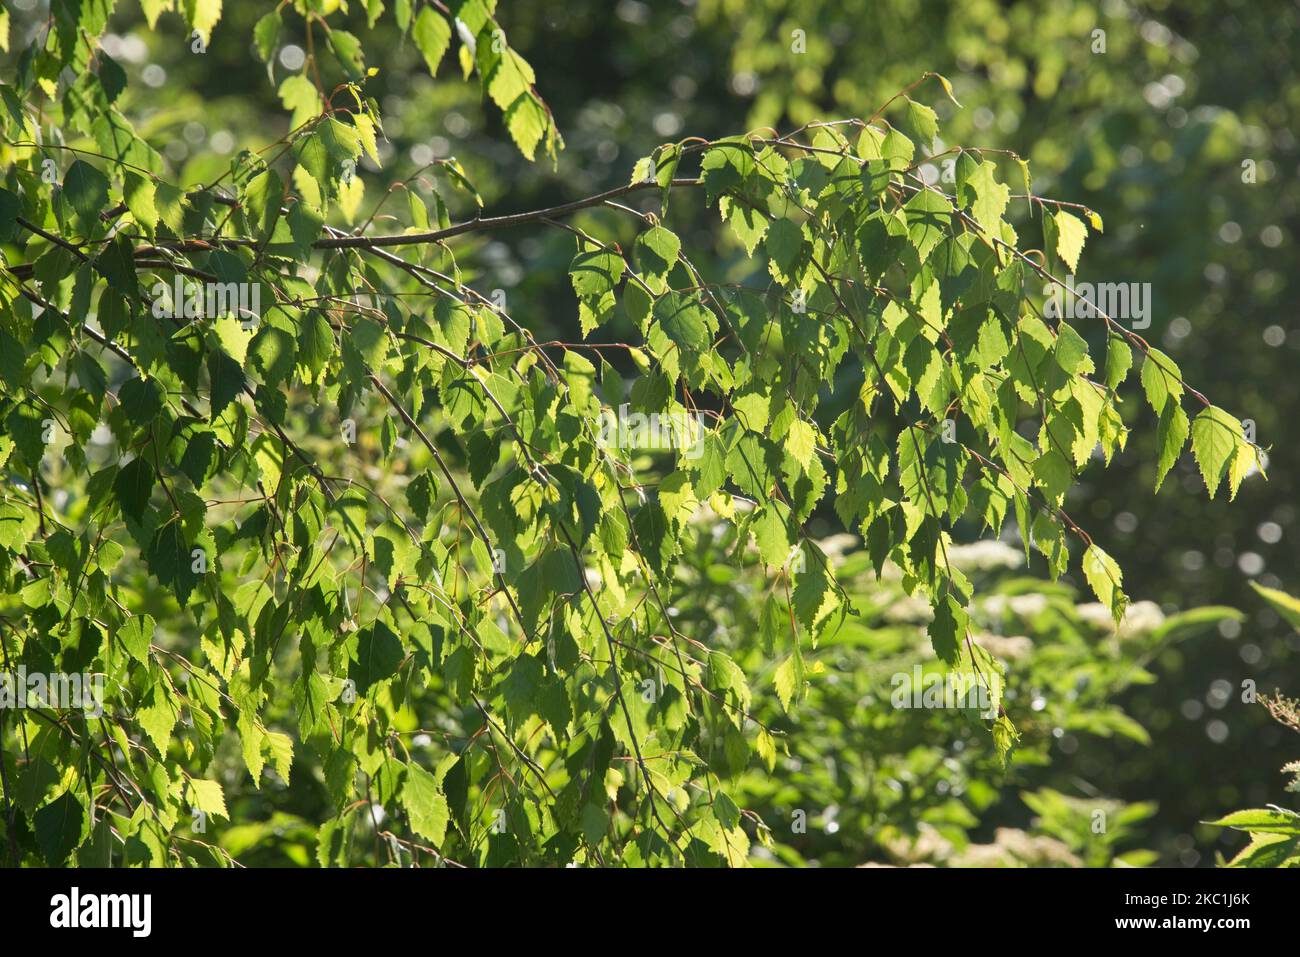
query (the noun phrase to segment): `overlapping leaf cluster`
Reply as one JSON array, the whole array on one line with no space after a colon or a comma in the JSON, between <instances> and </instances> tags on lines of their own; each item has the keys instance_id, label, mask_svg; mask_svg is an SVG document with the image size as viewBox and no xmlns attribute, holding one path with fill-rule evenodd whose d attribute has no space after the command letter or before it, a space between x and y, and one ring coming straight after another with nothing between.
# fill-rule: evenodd
<instances>
[{"instance_id":1,"label":"overlapping leaf cluster","mask_svg":"<svg viewBox=\"0 0 1300 957\"><path fill-rule=\"evenodd\" d=\"M37 707L4 716L6 831L21 852L56 862L228 862L239 835L212 844L189 825L208 816L251 828L226 800L233 781L286 790L317 808L319 864L423 860L456 863L744 863L754 831L727 780L783 746L752 714L751 676L709 637L678 625L679 558L718 551L745 571L730 600L755 604L782 707L794 709L809 687L805 652L854 611L826 556L804 529L819 507L859 534L877 575L888 562L933 609L930 640L949 668L977 675L1000 705L1001 666L970 632L971 582L949 558L959 521L999 532L1011 520L1056 576L1070 568L1069 537L1083 542L1078 568L1118 623L1127 604L1118 567L1064 512L1065 493L1098 449L1106 461L1125 443L1119 391L1135 359L1170 462L1189 438L1212 494L1225 479L1233 492L1257 462L1237 420L1208 404L1190 423L1183 402L1198 400L1171 362L1109 316L1084 329L1043 315L1040 293L1054 259L1075 267L1088 226L1065 206L1026 196L1046 251L1032 256L1006 218L1013 199L993 155L958 150L951 185L924 175L937 130L931 109L903 95L871 119L664 146L637 165L629 186L552 209L451 224L444 195L477 196L458 163L436 162L436 193L400 182L364 216L366 168L378 168L382 115L368 94L363 26L343 28L344 4L301 1L266 14L253 41L268 60L291 12L322 47L278 87L292 131L259 153L241 152L218 182L180 187L117 105L125 75L96 44L111 3L61 3L4 88L0 298L1 546L10 557L3 621L6 666L107 676L104 717ZM602 327L635 328L635 342L538 343L517 315L464 283L452 247L457 235L543 222L575 234L570 276L584 337ZM456 35L466 78L476 71L524 155L561 145L526 63L506 45L488 2L394 4L392 12L435 71ZM706 278L669 224L680 193L703 194L768 277L742 284ZM563 221L571 211L600 206L635 217L641 231L629 250ZM605 427L619 411L683 426L657 448L629 448ZM818 414L828 384L846 363L862 370L861 390L832 422ZM189 26L206 41L219 23L219 3L185 3ZM214 311L189 300L193 285L252 294ZM1011 715L998 714L990 745L1005 757L1017 738ZM658 212L638 212L620 199L658 193ZM399 233L373 227L384 205L406 227ZM1106 355L1093 360L1086 338L1105 334ZM151 22L170 5L146 3Z\"/></svg>"}]
</instances>

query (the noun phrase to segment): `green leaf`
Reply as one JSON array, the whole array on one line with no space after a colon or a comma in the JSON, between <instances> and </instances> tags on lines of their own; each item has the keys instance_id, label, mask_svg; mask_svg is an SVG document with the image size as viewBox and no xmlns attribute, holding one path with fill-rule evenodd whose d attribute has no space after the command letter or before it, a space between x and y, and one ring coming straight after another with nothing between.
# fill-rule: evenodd
<instances>
[{"instance_id":1,"label":"green leaf","mask_svg":"<svg viewBox=\"0 0 1300 957\"><path fill-rule=\"evenodd\" d=\"M314 381L324 369L329 359L334 353L335 340L333 331L323 315L315 311L310 311L303 316L299 330L297 357L298 366L305 372L308 381Z\"/></svg>"},{"instance_id":2,"label":"green leaf","mask_svg":"<svg viewBox=\"0 0 1300 957\"><path fill-rule=\"evenodd\" d=\"M1178 403L1168 403L1161 414L1157 432L1157 440L1159 447L1159 458L1156 471L1155 490L1158 492L1166 476L1178 459L1187 440L1189 431L1189 422L1186 414Z\"/></svg>"},{"instance_id":3,"label":"green leaf","mask_svg":"<svg viewBox=\"0 0 1300 957\"><path fill-rule=\"evenodd\" d=\"M415 570L415 561L419 553L418 545L413 544L405 530L395 522L389 521L373 533L374 562L376 569L382 573L390 590L394 589L399 578L412 575Z\"/></svg>"},{"instance_id":4,"label":"green leaf","mask_svg":"<svg viewBox=\"0 0 1300 957\"><path fill-rule=\"evenodd\" d=\"M777 503L772 503L763 509L750 527L761 559L767 565L778 568L784 566L790 556L791 545L786 522L780 511Z\"/></svg>"},{"instance_id":5,"label":"green leaf","mask_svg":"<svg viewBox=\"0 0 1300 957\"><path fill-rule=\"evenodd\" d=\"M118 632L118 637L123 646L133 658L142 664L148 665L150 647L156 627L156 623L152 616L146 614L134 616L128 619Z\"/></svg>"},{"instance_id":6,"label":"green leaf","mask_svg":"<svg viewBox=\"0 0 1300 957\"><path fill-rule=\"evenodd\" d=\"M670 292L656 300L653 310L654 318L669 340L686 350L701 352L709 347L713 330L716 326L716 321L712 313L696 297Z\"/></svg>"},{"instance_id":7,"label":"green leaf","mask_svg":"<svg viewBox=\"0 0 1300 957\"><path fill-rule=\"evenodd\" d=\"M523 156L530 161L534 158L536 147L547 133L552 130L550 115L537 97L530 93L519 96L505 113L505 121L508 132Z\"/></svg>"},{"instance_id":8,"label":"green leaf","mask_svg":"<svg viewBox=\"0 0 1300 957\"><path fill-rule=\"evenodd\" d=\"M1094 368L1089 356L1087 343L1072 326L1062 322L1058 328L1058 334L1054 351L1055 360L1062 370L1070 375L1081 375L1091 371Z\"/></svg>"},{"instance_id":9,"label":"green leaf","mask_svg":"<svg viewBox=\"0 0 1300 957\"><path fill-rule=\"evenodd\" d=\"M443 843L450 818L450 812L447 799L432 774L413 763L405 765L406 772L400 798L402 806L406 810L412 830L435 848L440 848Z\"/></svg>"},{"instance_id":10,"label":"green leaf","mask_svg":"<svg viewBox=\"0 0 1300 957\"><path fill-rule=\"evenodd\" d=\"M678 546L678 541L663 509L657 500L651 500L637 510L633 519L633 529L637 546L653 568L661 573L666 570L669 562L676 553Z\"/></svg>"},{"instance_id":11,"label":"green leaf","mask_svg":"<svg viewBox=\"0 0 1300 957\"><path fill-rule=\"evenodd\" d=\"M61 866L76 847L82 842L85 823L85 809L71 791L65 791L62 795L38 810L35 815L33 823L37 843L48 866L53 867Z\"/></svg>"},{"instance_id":12,"label":"green leaf","mask_svg":"<svg viewBox=\"0 0 1300 957\"><path fill-rule=\"evenodd\" d=\"M0 242L11 243L18 237L20 228L16 220L22 212L22 203L18 196L10 190L0 187Z\"/></svg>"},{"instance_id":13,"label":"green leaf","mask_svg":"<svg viewBox=\"0 0 1300 957\"><path fill-rule=\"evenodd\" d=\"M570 266L570 276L574 290L579 297L598 297L613 290L616 286L624 270L624 263L622 257L612 252L600 249L590 251L578 252Z\"/></svg>"},{"instance_id":14,"label":"green leaf","mask_svg":"<svg viewBox=\"0 0 1300 957\"><path fill-rule=\"evenodd\" d=\"M1133 363L1132 350L1120 336L1109 336L1104 374L1107 387L1114 390L1125 380Z\"/></svg>"},{"instance_id":15,"label":"green leaf","mask_svg":"<svg viewBox=\"0 0 1300 957\"><path fill-rule=\"evenodd\" d=\"M361 154L362 146L355 127L346 125L332 117L325 117L310 135L303 140L297 154L298 161L325 193L333 193L334 187L344 175L347 163L355 161Z\"/></svg>"},{"instance_id":16,"label":"green leaf","mask_svg":"<svg viewBox=\"0 0 1300 957\"><path fill-rule=\"evenodd\" d=\"M1252 580L1249 585L1295 628L1300 629L1300 600L1282 591L1264 586Z\"/></svg>"},{"instance_id":17,"label":"green leaf","mask_svg":"<svg viewBox=\"0 0 1300 957\"><path fill-rule=\"evenodd\" d=\"M1000 237L1001 233L1000 221L1009 202L1010 190L1008 186L997 181L994 176L995 168L993 164L982 160L967 182L975 195L971 208L971 214L981 228L991 235Z\"/></svg>"},{"instance_id":18,"label":"green leaf","mask_svg":"<svg viewBox=\"0 0 1300 957\"><path fill-rule=\"evenodd\" d=\"M637 237L634 253L638 268L644 274L659 278L665 277L676 262L680 251L680 241L676 235L662 226L656 226Z\"/></svg>"},{"instance_id":19,"label":"green leaf","mask_svg":"<svg viewBox=\"0 0 1300 957\"><path fill-rule=\"evenodd\" d=\"M206 814L219 816L228 820L230 815L227 810L223 788L219 781L191 778L186 781L188 797L191 807Z\"/></svg>"},{"instance_id":20,"label":"green leaf","mask_svg":"<svg viewBox=\"0 0 1300 957\"><path fill-rule=\"evenodd\" d=\"M124 175L123 196L129 211L138 224L144 228L148 233L152 233L159 219L158 205L156 202L157 186L153 180L128 170Z\"/></svg>"},{"instance_id":21,"label":"green leaf","mask_svg":"<svg viewBox=\"0 0 1300 957\"><path fill-rule=\"evenodd\" d=\"M721 207L725 212L725 218L745 249L746 255L753 256L759 244L763 239L769 227L769 219L764 213L745 203L734 201L727 197L722 200Z\"/></svg>"},{"instance_id":22,"label":"green leaf","mask_svg":"<svg viewBox=\"0 0 1300 957\"><path fill-rule=\"evenodd\" d=\"M1082 568L1085 578L1100 602L1111 610L1112 615L1117 626L1122 621L1129 600L1122 590L1122 573L1114 560L1097 545L1090 543L1083 557Z\"/></svg>"},{"instance_id":23,"label":"green leaf","mask_svg":"<svg viewBox=\"0 0 1300 957\"><path fill-rule=\"evenodd\" d=\"M748 141L734 138L717 142L706 152L701 164L701 173L708 203L713 204L726 192L740 185L755 169L753 149Z\"/></svg>"},{"instance_id":24,"label":"green leaf","mask_svg":"<svg viewBox=\"0 0 1300 957\"><path fill-rule=\"evenodd\" d=\"M1042 490L1045 497L1051 504L1060 505L1073 482L1074 476L1070 461L1055 448L1051 448L1036 459L1031 466L1035 483Z\"/></svg>"},{"instance_id":25,"label":"green leaf","mask_svg":"<svg viewBox=\"0 0 1300 957\"><path fill-rule=\"evenodd\" d=\"M1158 416L1162 414L1166 403L1171 400L1177 402L1184 393L1181 374L1177 365L1167 356L1155 349L1151 349L1144 359L1141 374L1141 382L1149 403Z\"/></svg>"},{"instance_id":26,"label":"green leaf","mask_svg":"<svg viewBox=\"0 0 1300 957\"><path fill-rule=\"evenodd\" d=\"M16 503L0 502L0 546L15 552L22 550L29 540L38 531L38 521L34 511Z\"/></svg>"},{"instance_id":27,"label":"green leaf","mask_svg":"<svg viewBox=\"0 0 1300 957\"><path fill-rule=\"evenodd\" d=\"M951 225L951 207L948 201L936 191L929 189L922 189L905 204L904 209L907 218L909 239L915 247L920 258L924 260L935 246L948 235Z\"/></svg>"},{"instance_id":28,"label":"green leaf","mask_svg":"<svg viewBox=\"0 0 1300 957\"><path fill-rule=\"evenodd\" d=\"M194 571L193 546L186 536L180 517L166 523L158 529L151 541L145 556L150 571L161 585L172 587L180 607L185 607L194 588L202 576Z\"/></svg>"},{"instance_id":29,"label":"green leaf","mask_svg":"<svg viewBox=\"0 0 1300 957\"><path fill-rule=\"evenodd\" d=\"M802 419L797 419L791 424L785 440L786 449L797 462L806 469L810 467L816 451L816 445L817 431L812 424Z\"/></svg>"},{"instance_id":30,"label":"green leaf","mask_svg":"<svg viewBox=\"0 0 1300 957\"><path fill-rule=\"evenodd\" d=\"M274 170L268 169L254 178L247 186L244 196L245 205L250 216L257 229L259 241L265 242L270 238L281 215L281 207L285 199L285 191L283 183Z\"/></svg>"},{"instance_id":31,"label":"green leaf","mask_svg":"<svg viewBox=\"0 0 1300 957\"><path fill-rule=\"evenodd\" d=\"M1205 481L1209 495L1213 498L1239 445L1244 444L1245 440L1241 422L1222 409L1211 405L1199 413L1191 424L1191 438L1192 450Z\"/></svg>"},{"instance_id":32,"label":"green leaf","mask_svg":"<svg viewBox=\"0 0 1300 957\"><path fill-rule=\"evenodd\" d=\"M1072 273L1077 272L1079 258L1082 252L1087 236L1087 226L1082 220L1063 210L1058 210L1052 218L1056 228L1056 250L1062 261L1066 263Z\"/></svg>"},{"instance_id":33,"label":"green leaf","mask_svg":"<svg viewBox=\"0 0 1300 957\"><path fill-rule=\"evenodd\" d=\"M811 634L815 634L838 605L839 599L833 580L819 555L806 559L807 568L797 573L793 597L794 613L797 621ZM815 545L806 543L801 546L805 553L814 549Z\"/></svg>"},{"instance_id":34,"label":"green leaf","mask_svg":"<svg viewBox=\"0 0 1300 957\"><path fill-rule=\"evenodd\" d=\"M158 214L158 219L174 232L180 233L183 228L184 209L189 205L187 197L183 190L169 183L157 182L154 186L153 202Z\"/></svg>"},{"instance_id":35,"label":"green leaf","mask_svg":"<svg viewBox=\"0 0 1300 957\"><path fill-rule=\"evenodd\" d=\"M534 713L537 699L544 677L544 669L541 661L532 655L522 655L514 660L504 681L501 688L507 711L517 724L521 725Z\"/></svg>"},{"instance_id":36,"label":"green leaf","mask_svg":"<svg viewBox=\"0 0 1300 957\"><path fill-rule=\"evenodd\" d=\"M159 754L165 757L171 741L171 737L179 716L177 707L165 681L159 680L153 686L147 705L137 709L136 720L154 744Z\"/></svg>"},{"instance_id":37,"label":"green leaf","mask_svg":"<svg viewBox=\"0 0 1300 957\"><path fill-rule=\"evenodd\" d=\"M123 513L138 522L142 519L154 486L156 473L154 467L140 455L119 470L113 486L116 499Z\"/></svg>"},{"instance_id":38,"label":"green leaf","mask_svg":"<svg viewBox=\"0 0 1300 957\"><path fill-rule=\"evenodd\" d=\"M992 730L992 734L996 750L1000 761L1003 767L1007 767L1011 755L1021 736L1007 715L1002 714L995 721Z\"/></svg>"},{"instance_id":39,"label":"green leaf","mask_svg":"<svg viewBox=\"0 0 1300 957\"><path fill-rule=\"evenodd\" d=\"M210 41L211 33L221 18L222 8L222 0L184 0L186 16L194 30L202 37L205 44Z\"/></svg>"},{"instance_id":40,"label":"green leaf","mask_svg":"<svg viewBox=\"0 0 1300 957\"><path fill-rule=\"evenodd\" d=\"M243 391L246 385L246 380L241 364L222 349L209 349L207 359L207 365L211 383L210 400L211 419L215 421L222 413Z\"/></svg>"},{"instance_id":41,"label":"green leaf","mask_svg":"<svg viewBox=\"0 0 1300 957\"><path fill-rule=\"evenodd\" d=\"M1271 809L1249 809L1231 813L1215 821L1206 822L1214 826L1231 827L1242 830L1299 835L1300 831L1300 815L1294 812Z\"/></svg>"},{"instance_id":42,"label":"green leaf","mask_svg":"<svg viewBox=\"0 0 1300 957\"><path fill-rule=\"evenodd\" d=\"M330 46L349 77L355 80L361 78L365 72L364 53L360 40L356 35L346 30L335 28L329 31L328 38Z\"/></svg>"},{"instance_id":43,"label":"green leaf","mask_svg":"<svg viewBox=\"0 0 1300 957\"><path fill-rule=\"evenodd\" d=\"M132 424L138 427L147 426L164 407L165 393L160 383L155 378L145 379L134 377L122 384L118 393L119 402L123 413Z\"/></svg>"},{"instance_id":44,"label":"green leaf","mask_svg":"<svg viewBox=\"0 0 1300 957\"><path fill-rule=\"evenodd\" d=\"M405 656L405 651L398 636L383 621L376 621L372 626L361 633L358 639L355 655L349 666L349 676L354 682L358 694L363 694L373 685L394 675Z\"/></svg>"},{"instance_id":45,"label":"green leaf","mask_svg":"<svg viewBox=\"0 0 1300 957\"><path fill-rule=\"evenodd\" d=\"M802 257L804 246L803 228L791 220L779 218L772 221L768 229L764 242L766 250L771 260L771 265L779 281L789 282L793 277L794 271Z\"/></svg>"},{"instance_id":46,"label":"green leaf","mask_svg":"<svg viewBox=\"0 0 1300 957\"><path fill-rule=\"evenodd\" d=\"M786 658L777 668L774 674L774 683L778 698L784 710L789 714L794 703L802 697L804 684L804 672L801 658L797 652Z\"/></svg>"},{"instance_id":47,"label":"green leaf","mask_svg":"<svg viewBox=\"0 0 1300 957\"><path fill-rule=\"evenodd\" d=\"M933 72L932 76L939 81L945 93L954 105L961 109L962 105L957 99L950 81L945 76Z\"/></svg>"},{"instance_id":48,"label":"green leaf","mask_svg":"<svg viewBox=\"0 0 1300 957\"><path fill-rule=\"evenodd\" d=\"M77 214L79 221L83 227L93 224L97 219L99 212L107 208L109 197L109 180L103 173L85 161L76 160L69 168L65 176L62 189L62 196Z\"/></svg>"},{"instance_id":49,"label":"green leaf","mask_svg":"<svg viewBox=\"0 0 1300 957\"><path fill-rule=\"evenodd\" d=\"M965 641L969 625L968 614L962 605L951 595L945 595L938 603L934 610L934 616L927 630L936 655L950 666L956 666L961 650L961 644Z\"/></svg>"},{"instance_id":50,"label":"green leaf","mask_svg":"<svg viewBox=\"0 0 1300 957\"><path fill-rule=\"evenodd\" d=\"M283 383L291 377L297 359L295 339L291 333L281 328L265 325L253 340L249 349L253 367L261 374L263 384L274 386Z\"/></svg>"},{"instance_id":51,"label":"green leaf","mask_svg":"<svg viewBox=\"0 0 1300 957\"><path fill-rule=\"evenodd\" d=\"M431 6L426 5L421 7L411 32L412 39L422 55L431 75L436 75L439 66L449 47L451 38L451 27L447 20Z\"/></svg>"},{"instance_id":52,"label":"green leaf","mask_svg":"<svg viewBox=\"0 0 1300 957\"><path fill-rule=\"evenodd\" d=\"M1266 832L1251 832L1252 840L1239 854L1228 863L1229 867L1257 867L1275 868L1300 866L1300 837L1288 833L1278 834Z\"/></svg>"},{"instance_id":53,"label":"green leaf","mask_svg":"<svg viewBox=\"0 0 1300 957\"><path fill-rule=\"evenodd\" d=\"M223 316L213 320L210 330L212 342L225 352L234 362L242 367L247 359L248 344L251 338L251 334L238 319L231 316Z\"/></svg>"},{"instance_id":54,"label":"green leaf","mask_svg":"<svg viewBox=\"0 0 1300 957\"><path fill-rule=\"evenodd\" d=\"M290 129L297 129L321 112L322 104L320 94L316 87L305 74L291 74L282 81L277 91L281 104L291 112L289 123ZM304 149L308 141L303 141Z\"/></svg>"},{"instance_id":55,"label":"green leaf","mask_svg":"<svg viewBox=\"0 0 1300 957\"><path fill-rule=\"evenodd\" d=\"M931 148L938 131L938 124L936 112L930 107L906 98L907 107L906 118L906 126L910 134L927 150Z\"/></svg>"},{"instance_id":56,"label":"green leaf","mask_svg":"<svg viewBox=\"0 0 1300 957\"><path fill-rule=\"evenodd\" d=\"M509 110L519 98L527 96L535 80L535 75L530 65L515 51L505 45L490 72L486 73L487 89L490 97L503 110Z\"/></svg>"},{"instance_id":57,"label":"green leaf","mask_svg":"<svg viewBox=\"0 0 1300 957\"><path fill-rule=\"evenodd\" d=\"M282 20L278 7L260 17L255 25L253 33L255 46L261 59L265 62L269 62L277 46L279 33L282 25Z\"/></svg>"},{"instance_id":58,"label":"green leaf","mask_svg":"<svg viewBox=\"0 0 1300 957\"><path fill-rule=\"evenodd\" d=\"M1262 464L1258 451L1255 446L1246 441L1238 442L1230 464L1228 478L1229 482L1230 500L1234 500L1241 483L1248 475L1257 470L1262 471Z\"/></svg>"}]
</instances>

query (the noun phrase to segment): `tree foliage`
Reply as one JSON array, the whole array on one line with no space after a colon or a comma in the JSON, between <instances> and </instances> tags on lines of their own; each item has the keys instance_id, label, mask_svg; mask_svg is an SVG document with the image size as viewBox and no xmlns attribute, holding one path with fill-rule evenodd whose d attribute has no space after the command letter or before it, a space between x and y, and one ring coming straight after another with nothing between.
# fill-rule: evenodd
<instances>
[{"instance_id":1,"label":"tree foliage","mask_svg":"<svg viewBox=\"0 0 1300 957\"><path fill-rule=\"evenodd\" d=\"M1300 811L1273 805L1267 807L1236 811L1212 823L1217 826L1232 828L1249 834L1249 843L1236 854L1227 867L1300 867ZM1292 731L1300 733L1300 701L1276 693L1271 697L1262 697L1260 702L1277 722ZM1300 627L1300 600L1283 592L1254 584L1256 591L1291 625ZM1300 793L1300 761L1290 761L1281 770L1293 777L1286 789L1293 793Z\"/></svg>"},{"instance_id":2,"label":"tree foliage","mask_svg":"<svg viewBox=\"0 0 1300 957\"><path fill-rule=\"evenodd\" d=\"M323 865L412 859L459 863L744 863L767 831L752 773L798 747L799 727L773 728L775 713L798 715L831 693L816 651L860 637L865 604L849 590L866 570L926 607L928 642L947 673L969 676L988 697L976 748L1005 765L1033 716L1005 697L1006 665L981 637L982 601L955 556L960 537L1015 529L1024 555L1042 554L1053 579L1077 571L1120 629L1130 606L1119 565L1066 511L1066 495L1086 468L1103 468L1129 439L1121 402L1146 403L1163 474L1189 445L1210 494L1235 492L1261 462L1239 421L1186 383L1173 360L1103 311L1068 322L1044 308L1044 286L1060 288L1104 224L1090 208L1034 195L1028 163L1004 151L935 147L938 118L919 90L952 95L945 78L928 73L867 117L663 144L635 165L625 186L544 209L452 220L450 209L482 200L455 159L370 196L385 116L367 90L376 59L367 31L389 16L436 74L452 54L495 107L520 154L555 158L563 143L529 65L508 43L490 2L337 4L299 0L266 14L253 32L257 55L270 61L289 17L310 39L302 67L277 86L291 132L256 151L241 151L217 180L183 184L120 103L126 76L98 46L112 3L58 3L4 87L0 298L1 546L11 558L2 626L5 658L34 672L105 675L103 717L32 706L3 716L8 839L25 860L156 864L231 860L248 824L232 820L218 845L195 837L191 822L230 818L232 786L318 788L313 859ZM523 312L474 288L458 238L540 225L571 234L567 278L583 341L537 341ZM675 204L705 202L766 272L760 282L705 275L672 225ZM200 46L220 27L220 3L144 3L151 26L181 13ZM829 512L862 542L848 571L807 528L815 512ZM629 244L571 217L592 208L629 218L638 232ZM1140 733L1099 703L1072 716L1105 732ZM822 411L842 367L861 371L833 417ZM928 182L920 167L938 155L955 160L953 184ZM1045 819L1060 811L1059 794L1025 799ZM1105 329L1105 354L1091 355L1082 325Z\"/></svg>"}]
</instances>

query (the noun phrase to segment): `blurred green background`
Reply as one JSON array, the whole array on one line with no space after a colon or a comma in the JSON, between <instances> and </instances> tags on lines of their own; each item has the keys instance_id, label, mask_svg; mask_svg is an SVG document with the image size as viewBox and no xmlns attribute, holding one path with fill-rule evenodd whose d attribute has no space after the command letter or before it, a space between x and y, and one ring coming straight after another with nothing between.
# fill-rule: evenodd
<instances>
[{"instance_id":1,"label":"blurred green background","mask_svg":"<svg viewBox=\"0 0 1300 957\"><path fill-rule=\"evenodd\" d=\"M1282 801L1279 768L1297 749L1260 708L1242 703L1242 682L1297 694L1300 635L1263 606L1249 581L1298 592L1295 421L1300 410L1300 279L1295 250L1300 224L1300 3L1184 0L1176 3L877 0L570 0L502 3L496 12L512 44L530 60L567 145L556 166L522 160L491 110L448 60L435 81L385 18L367 47L381 72L369 84L385 115L384 169L365 168L368 210L392 180L406 178L434 159L454 155L463 162L490 212L510 212L564 201L627 182L634 163L661 142L869 114L929 69L950 78L960 110L930 81L911 95L940 111L942 144L1012 149L1032 162L1034 193L1086 204L1103 216L1106 232L1089 240L1078 280L1151 283L1153 306L1144 337L1175 359L1189 383L1255 425L1258 443L1269 451L1268 480L1252 476L1235 502L1207 501L1189 455L1153 497L1155 421L1136 402L1127 403L1133 438L1110 470L1090 470L1066 506L1123 566L1128 593L1173 611L1207 603L1239 607L1247 617L1162 652L1151 665L1161 680L1127 690L1119 703L1151 733L1152 744L1063 733L1055 738L1056 779L1130 802L1156 802L1159 810L1138 829L1163 864L1202 867L1241 844L1239 835L1196 825L1235 808ZM167 13L151 33L133 1L119 4L104 47L131 75L126 107L185 184L214 179L241 148L256 148L285 134L288 120L274 90L301 62L302 50L289 42L265 70L252 54L252 26L271 4L229 0L206 54L192 52L184 21ZM483 292L499 288L530 307L516 316L542 336L578 337L577 311L565 276L572 238L540 228L495 235L472 257L484 271L468 278ZM676 201L672 224L707 273L741 279L753 268L695 197ZM18 51L46 15L37 0L5 0L11 11L11 51ZM839 530L829 507L811 529L822 536ZM1042 783L1035 767L1010 772L1026 788ZM1012 210L1023 220L1030 212L1022 200ZM474 212L462 202L452 218Z\"/></svg>"}]
</instances>

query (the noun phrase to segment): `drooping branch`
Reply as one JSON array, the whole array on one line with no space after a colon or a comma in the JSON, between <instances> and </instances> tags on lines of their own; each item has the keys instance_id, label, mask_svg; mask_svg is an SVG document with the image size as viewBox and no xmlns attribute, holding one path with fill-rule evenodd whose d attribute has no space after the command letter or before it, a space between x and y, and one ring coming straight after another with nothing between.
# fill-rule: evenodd
<instances>
[{"instance_id":1,"label":"drooping branch","mask_svg":"<svg viewBox=\"0 0 1300 957\"><path fill-rule=\"evenodd\" d=\"M487 218L480 217L462 222L440 230L406 234L374 237L358 236L333 237L314 241L313 249L363 249L436 243L461 234L514 227L566 215L577 210L602 205L617 198L647 189L659 189L659 183L647 181L616 188L581 199L542 209ZM681 178L671 180L672 187L684 187L701 185L699 178Z\"/></svg>"}]
</instances>

